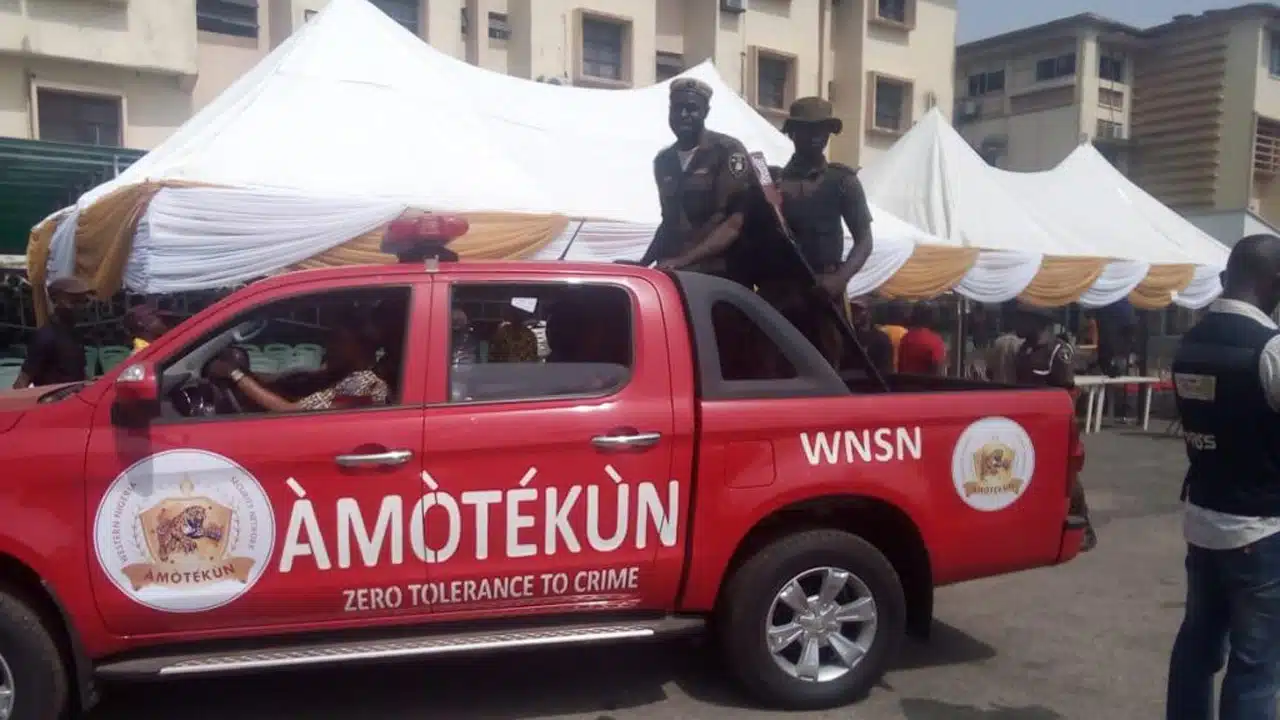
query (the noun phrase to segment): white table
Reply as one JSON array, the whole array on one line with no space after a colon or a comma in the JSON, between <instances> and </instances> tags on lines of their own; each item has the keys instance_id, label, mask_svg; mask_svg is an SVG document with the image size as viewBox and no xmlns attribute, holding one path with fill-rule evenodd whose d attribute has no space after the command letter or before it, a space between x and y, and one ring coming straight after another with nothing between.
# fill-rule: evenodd
<instances>
[{"instance_id":1,"label":"white table","mask_svg":"<svg viewBox=\"0 0 1280 720\"><path fill-rule=\"evenodd\" d=\"M1153 386L1161 381L1160 377L1146 376L1125 376L1111 377L1100 375L1077 375L1074 383L1085 393L1087 398L1085 432L1090 433L1100 431L1106 403L1106 387L1113 385L1139 385L1141 389L1141 414L1143 430L1148 430Z\"/></svg>"}]
</instances>

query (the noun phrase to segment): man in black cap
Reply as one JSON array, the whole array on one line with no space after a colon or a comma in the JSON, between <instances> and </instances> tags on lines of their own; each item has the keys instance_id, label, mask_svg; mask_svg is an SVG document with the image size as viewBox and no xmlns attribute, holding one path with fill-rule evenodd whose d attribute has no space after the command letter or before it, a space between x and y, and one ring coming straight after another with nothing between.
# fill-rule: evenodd
<instances>
[{"instance_id":1,"label":"man in black cap","mask_svg":"<svg viewBox=\"0 0 1280 720\"><path fill-rule=\"evenodd\" d=\"M1184 618L1173 647L1168 678L1167 720L1208 720L1214 716L1214 677L1226 666L1217 707L1220 720L1272 720L1277 717L1277 694L1280 690L1280 330L1272 317L1280 301L1280 236L1256 235L1241 239L1231 250L1223 277L1223 293L1199 323L1183 336L1172 365L1176 404L1183 424L1189 465L1183 484L1187 593Z\"/></svg>"},{"instance_id":2,"label":"man in black cap","mask_svg":"<svg viewBox=\"0 0 1280 720\"><path fill-rule=\"evenodd\" d=\"M1017 382L1024 385L1039 385L1062 388L1071 391L1074 400L1076 390L1073 366L1074 348L1054 332L1055 316L1052 310L1019 302L1015 310L1014 330L1023 341L1016 354L1014 363ZM1089 512L1084 490L1077 473L1070 491L1070 514L1089 520ZM1082 543L1082 551L1092 550L1098 542L1093 525L1088 521Z\"/></svg>"},{"instance_id":3,"label":"man in black cap","mask_svg":"<svg viewBox=\"0 0 1280 720\"><path fill-rule=\"evenodd\" d=\"M782 129L793 141L795 152L785 167L770 169L780 197L782 214L804 259L817 275L816 293L802 269L796 267L791 250L777 233L765 229L777 224L770 216L753 214L749 274L759 293L807 335L835 367L839 365L844 337L830 306L831 297L844 302L849 281L864 265L872 249L871 215L866 196L855 170L843 164L827 162L825 154L831 135L841 133L842 121L834 116L831 103L819 97L805 97L794 101ZM847 256L844 252L844 228L847 224L854 242ZM756 228L756 216L762 226Z\"/></svg>"},{"instance_id":4,"label":"man in black cap","mask_svg":"<svg viewBox=\"0 0 1280 720\"><path fill-rule=\"evenodd\" d=\"M48 289L51 311L48 321L37 330L29 345L27 356L12 389L24 389L28 387L84 381L86 377L86 361L84 345L75 328L76 310L87 302L91 291L87 283L75 277L64 277L50 283Z\"/></svg>"},{"instance_id":5,"label":"man in black cap","mask_svg":"<svg viewBox=\"0 0 1280 720\"><path fill-rule=\"evenodd\" d=\"M654 172L661 204L662 222L640 263L671 269L684 269L731 277L728 251L741 233L747 191L750 187L747 151L737 139L706 129L705 123L712 91L706 83L690 78L679 78L670 83L669 125L676 137L676 142L658 153L654 161Z\"/></svg>"}]
</instances>

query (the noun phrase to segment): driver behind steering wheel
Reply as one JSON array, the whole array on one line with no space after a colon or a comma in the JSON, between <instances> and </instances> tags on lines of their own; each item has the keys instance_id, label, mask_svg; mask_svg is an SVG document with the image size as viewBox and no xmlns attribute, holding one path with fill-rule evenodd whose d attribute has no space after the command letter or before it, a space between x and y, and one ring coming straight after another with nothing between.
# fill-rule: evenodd
<instances>
[{"instance_id":1,"label":"driver behind steering wheel","mask_svg":"<svg viewBox=\"0 0 1280 720\"><path fill-rule=\"evenodd\" d=\"M242 370L231 359L220 357L211 362L207 370L209 377L230 381L240 393L255 404L270 412L314 411L332 409L340 402L348 400L362 401L371 404L385 404L389 396L388 385L375 371L376 353L381 343L381 335L372 323L362 317L337 326L329 337L326 350L326 370L339 380L330 386L292 402L282 397Z\"/></svg>"}]
</instances>

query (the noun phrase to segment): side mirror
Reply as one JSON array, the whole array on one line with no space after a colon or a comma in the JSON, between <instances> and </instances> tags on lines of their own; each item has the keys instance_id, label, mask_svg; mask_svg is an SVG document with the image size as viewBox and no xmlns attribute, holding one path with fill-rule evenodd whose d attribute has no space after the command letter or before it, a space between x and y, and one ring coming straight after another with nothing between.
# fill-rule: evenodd
<instances>
[{"instance_id":1,"label":"side mirror","mask_svg":"<svg viewBox=\"0 0 1280 720\"><path fill-rule=\"evenodd\" d=\"M116 392L116 396L112 409L112 422L118 425L133 427L146 425L158 412L159 382L154 364L144 361L129 364L117 377L114 384Z\"/></svg>"}]
</instances>

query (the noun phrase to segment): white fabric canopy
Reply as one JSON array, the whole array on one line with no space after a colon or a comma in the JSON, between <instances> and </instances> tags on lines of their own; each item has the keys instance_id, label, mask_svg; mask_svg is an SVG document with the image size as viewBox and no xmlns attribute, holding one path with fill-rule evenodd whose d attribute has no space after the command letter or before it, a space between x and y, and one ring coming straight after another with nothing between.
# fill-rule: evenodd
<instances>
[{"instance_id":1,"label":"white fabric canopy","mask_svg":"<svg viewBox=\"0 0 1280 720\"><path fill-rule=\"evenodd\" d=\"M197 287L231 287L262 276L264 266L273 269L298 263L393 220L407 209L405 203L338 198L325 199L234 188L164 188L155 195L139 225L125 270L125 285L152 293L173 293ZM264 234L274 238L269 246L260 241Z\"/></svg>"},{"instance_id":2,"label":"white fabric canopy","mask_svg":"<svg viewBox=\"0 0 1280 720\"><path fill-rule=\"evenodd\" d=\"M1035 277L1044 256L1115 258L1080 300L1083 305L1097 307L1121 300L1140 284L1153 264L1194 264L1198 268L1192 284L1174 298L1179 305L1201 308L1219 294L1218 274L1224 266L1228 249L1133 184L1091 146L1083 144L1056 168L1041 173L1014 173L990 167L951 126L938 109L932 110L872 166L861 173L871 201L950 244L983 249L976 264L956 289L974 301L997 302L1017 297Z\"/></svg>"},{"instance_id":3,"label":"white fabric canopy","mask_svg":"<svg viewBox=\"0 0 1280 720\"><path fill-rule=\"evenodd\" d=\"M536 83L478 68L434 50L364 0L332 0L327 7L168 139L113 180L82 195L76 206L82 210L117 189L140 183L178 181L221 187L169 188L156 195L140 224L140 236L126 273L127 286L145 292L176 292L279 269L334 247L343 232L366 227L399 206L456 212L479 211L556 214L582 219L538 256L609 260L641 257L660 218L651 159L672 140L667 125L667 84L626 91L585 89ZM791 154L791 142L728 87L709 62L684 73L707 81L715 90L708 126L737 137L772 163L783 164ZM869 291L893 275L928 234L876 210L876 250L854 287ZM70 268L50 260L51 279ZM227 265L233 252L244 261Z\"/></svg>"}]
</instances>

